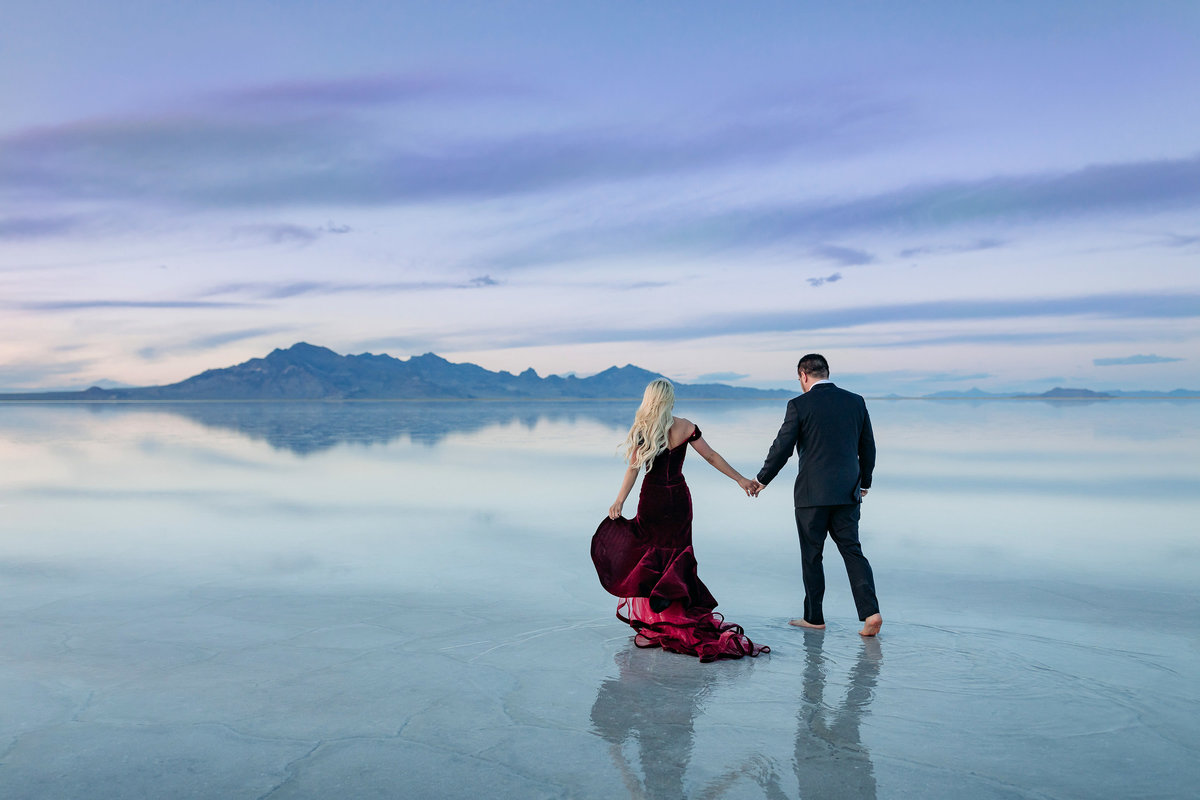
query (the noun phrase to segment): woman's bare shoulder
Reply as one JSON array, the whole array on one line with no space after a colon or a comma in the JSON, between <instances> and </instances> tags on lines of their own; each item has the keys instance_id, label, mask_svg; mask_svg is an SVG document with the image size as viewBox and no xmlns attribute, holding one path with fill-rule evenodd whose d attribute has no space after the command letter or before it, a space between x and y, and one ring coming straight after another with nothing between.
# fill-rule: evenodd
<instances>
[{"instance_id":1,"label":"woman's bare shoulder","mask_svg":"<svg viewBox=\"0 0 1200 800\"><path fill-rule=\"evenodd\" d=\"M671 448L677 446L690 438L696 426L690 420L680 417L673 417L673 421L668 433L669 445Z\"/></svg>"}]
</instances>

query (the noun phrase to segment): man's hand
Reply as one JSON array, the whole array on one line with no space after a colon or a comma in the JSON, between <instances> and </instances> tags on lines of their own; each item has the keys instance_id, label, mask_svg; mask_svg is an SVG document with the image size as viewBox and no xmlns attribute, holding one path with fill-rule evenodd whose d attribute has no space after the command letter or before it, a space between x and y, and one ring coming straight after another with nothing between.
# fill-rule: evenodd
<instances>
[{"instance_id":1,"label":"man's hand","mask_svg":"<svg viewBox=\"0 0 1200 800\"><path fill-rule=\"evenodd\" d=\"M865 498L867 495L869 490L867 489L860 489L860 498Z\"/></svg>"},{"instance_id":2,"label":"man's hand","mask_svg":"<svg viewBox=\"0 0 1200 800\"><path fill-rule=\"evenodd\" d=\"M751 491L752 497L757 497L762 490L767 487L756 479L752 481L753 486Z\"/></svg>"}]
</instances>

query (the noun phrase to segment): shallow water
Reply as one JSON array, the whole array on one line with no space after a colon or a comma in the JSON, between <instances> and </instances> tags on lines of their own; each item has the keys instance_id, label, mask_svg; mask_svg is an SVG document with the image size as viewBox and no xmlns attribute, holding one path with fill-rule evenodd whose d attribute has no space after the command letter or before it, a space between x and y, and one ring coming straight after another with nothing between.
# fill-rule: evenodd
<instances>
[{"instance_id":1,"label":"shallow water","mask_svg":"<svg viewBox=\"0 0 1200 800\"><path fill-rule=\"evenodd\" d=\"M863 514L863 545L875 568L886 627L877 641L861 641L837 552L828 549L827 633L806 633L785 625L800 609L799 556L790 509L791 466L755 501L693 455L686 469L696 508L695 541L701 572L727 617L774 651L759 659L703 665L685 657L634 649L587 561L588 538L616 492L622 469L615 452L632 404L374 403L321 404L1 405L0 416L0 796L8 797L691 797L1183 797L1196 793L1200 734L1200 538L1200 401L875 401L870 402L881 459ZM757 470L782 416L782 404L691 403L677 412L700 423L708 441L747 475Z\"/></svg>"}]
</instances>

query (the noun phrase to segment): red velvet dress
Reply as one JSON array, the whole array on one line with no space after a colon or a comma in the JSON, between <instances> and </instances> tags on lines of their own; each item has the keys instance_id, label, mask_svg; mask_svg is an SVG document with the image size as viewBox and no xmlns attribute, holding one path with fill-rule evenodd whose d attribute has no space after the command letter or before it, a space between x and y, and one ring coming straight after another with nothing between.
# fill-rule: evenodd
<instances>
[{"instance_id":1,"label":"red velvet dress","mask_svg":"<svg viewBox=\"0 0 1200 800\"><path fill-rule=\"evenodd\" d=\"M701 437L698 426L686 441L659 454L644 477L635 518L603 519L592 539L591 553L602 587L620 599L615 615L638 631L634 642L640 647L661 647L665 650L697 656L703 662L769 653L770 647L754 645L740 626L724 622L722 615L713 611L718 603L697 575L697 565L692 546L692 501L681 471L689 442Z\"/></svg>"}]
</instances>

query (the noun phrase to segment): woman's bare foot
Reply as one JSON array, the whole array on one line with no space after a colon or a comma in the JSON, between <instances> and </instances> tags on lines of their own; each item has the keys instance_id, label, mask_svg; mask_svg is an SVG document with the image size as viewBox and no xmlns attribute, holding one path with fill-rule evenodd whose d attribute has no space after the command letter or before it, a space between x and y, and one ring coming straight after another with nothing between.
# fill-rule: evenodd
<instances>
[{"instance_id":1,"label":"woman's bare foot","mask_svg":"<svg viewBox=\"0 0 1200 800\"><path fill-rule=\"evenodd\" d=\"M802 619L794 619L789 621L790 625L803 628L818 630L824 630L826 626L823 624L814 624Z\"/></svg>"},{"instance_id":2,"label":"woman's bare foot","mask_svg":"<svg viewBox=\"0 0 1200 800\"><path fill-rule=\"evenodd\" d=\"M878 634L882 625L882 619L881 614L878 613L868 616L864 621L864 628L858 633L865 637L872 637Z\"/></svg>"}]
</instances>

